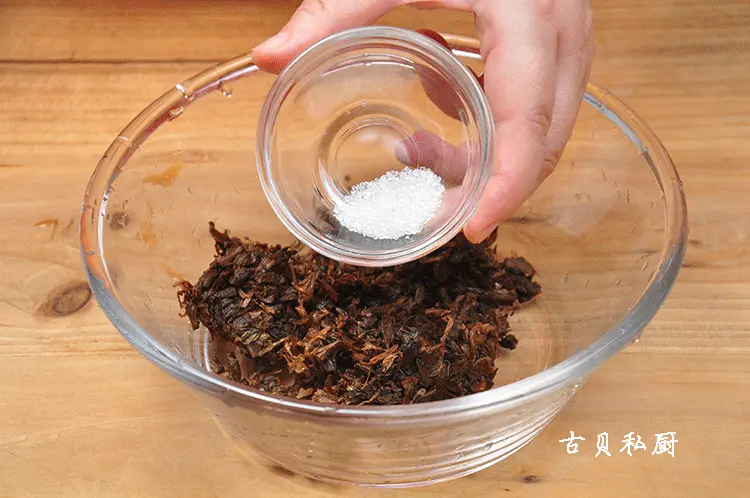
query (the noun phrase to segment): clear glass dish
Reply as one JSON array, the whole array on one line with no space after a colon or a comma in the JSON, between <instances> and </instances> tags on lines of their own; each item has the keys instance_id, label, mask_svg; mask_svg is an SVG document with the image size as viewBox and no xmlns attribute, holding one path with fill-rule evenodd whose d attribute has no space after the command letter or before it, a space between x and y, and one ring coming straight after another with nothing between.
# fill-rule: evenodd
<instances>
[{"instance_id":1,"label":"clear glass dish","mask_svg":"<svg viewBox=\"0 0 750 498\"><path fill-rule=\"evenodd\" d=\"M149 360L191 387L215 416L225 434L244 453L257 455L299 474L329 482L392 487L426 484L470 474L502 460L532 440L569 400L591 372L637 338L665 300L683 261L687 231L686 208L681 184L667 152L647 124L609 92L591 83L570 143L556 171L513 218L499 228L499 256L516 253L529 259L538 271L543 292L533 305L512 317L511 325L520 342L517 349L499 361L495 389L453 400L394 407L337 407L270 396L212 374L208 363L214 345L204 329L194 332L181 316L174 285L179 278L195 281L213 258L213 245L207 229L210 220L238 235L287 244L294 240L266 201L255 168L255 128L262 104L276 77L259 71L249 56L242 56L200 73L165 93L134 119L111 144L98 165L87 188L80 225L82 256L90 284L101 308L123 336ZM446 35L455 53L481 73L477 39Z\"/></svg>"},{"instance_id":2,"label":"clear glass dish","mask_svg":"<svg viewBox=\"0 0 750 498\"><path fill-rule=\"evenodd\" d=\"M261 185L280 220L298 239L319 253L339 261L362 266L387 266L404 263L424 256L457 235L473 213L491 172L493 124L488 102L475 76L453 54L434 40L410 30L379 26L373 26L340 32L311 47L288 65L276 80L263 107L257 127L257 156ZM418 161L410 167L429 166L446 190L435 213L418 231L395 237L375 237L352 230L338 218L339 210L346 207L351 187L405 167L397 156L398 147L417 149L418 140L425 141L440 137L441 147L451 147L450 161ZM387 201L382 208L388 211L387 233L399 219L411 225L411 191L402 202Z\"/></svg>"}]
</instances>

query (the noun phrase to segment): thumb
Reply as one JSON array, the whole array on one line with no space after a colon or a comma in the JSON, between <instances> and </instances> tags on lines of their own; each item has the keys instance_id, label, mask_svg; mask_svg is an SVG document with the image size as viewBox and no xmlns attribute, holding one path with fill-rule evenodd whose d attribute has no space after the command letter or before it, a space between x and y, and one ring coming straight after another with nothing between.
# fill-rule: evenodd
<instances>
[{"instance_id":1,"label":"thumb","mask_svg":"<svg viewBox=\"0 0 750 498\"><path fill-rule=\"evenodd\" d=\"M324 38L342 30L369 25L403 2L399 0L304 0L287 24L274 36L257 46L252 53L255 62L263 71L278 73L295 57L311 45Z\"/></svg>"}]
</instances>

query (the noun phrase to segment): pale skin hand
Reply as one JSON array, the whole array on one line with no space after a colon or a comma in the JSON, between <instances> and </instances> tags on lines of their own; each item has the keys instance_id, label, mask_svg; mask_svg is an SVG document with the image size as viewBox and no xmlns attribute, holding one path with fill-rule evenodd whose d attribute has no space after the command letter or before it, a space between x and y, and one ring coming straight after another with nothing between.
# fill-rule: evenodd
<instances>
[{"instance_id":1,"label":"pale skin hand","mask_svg":"<svg viewBox=\"0 0 750 498\"><path fill-rule=\"evenodd\" d=\"M571 135L588 78L594 51L591 10L588 0L306 0L279 33L254 49L253 57L263 70L278 72L294 57L316 41L342 30L371 24L397 6L440 7L473 12L485 66L484 85L496 125L494 140L495 154L493 172L476 212L464 229L467 238L475 243L484 240L500 222L510 217L553 171Z\"/></svg>"}]
</instances>

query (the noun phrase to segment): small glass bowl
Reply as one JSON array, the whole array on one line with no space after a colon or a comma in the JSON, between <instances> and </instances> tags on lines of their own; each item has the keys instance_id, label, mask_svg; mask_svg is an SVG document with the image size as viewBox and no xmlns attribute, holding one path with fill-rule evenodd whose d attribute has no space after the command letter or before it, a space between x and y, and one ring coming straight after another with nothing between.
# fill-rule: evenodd
<instances>
[{"instance_id":1,"label":"small glass bowl","mask_svg":"<svg viewBox=\"0 0 750 498\"><path fill-rule=\"evenodd\" d=\"M291 62L277 78L261 111L257 128L257 166L263 189L279 219L297 238L317 252L343 262L363 266L391 266L423 257L458 234L474 211L491 172L493 122L486 98L473 73L450 51L433 40L414 31L390 27L375 26L343 31L320 41ZM336 214L354 185L378 178L388 172L406 167L427 167L440 177L444 190L439 207L417 233L380 237L359 233L340 223ZM411 208L409 202L390 202L386 219L406 219ZM440 141L430 149L449 150L450 154L427 153L425 143Z\"/></svg>"}]
</instances>

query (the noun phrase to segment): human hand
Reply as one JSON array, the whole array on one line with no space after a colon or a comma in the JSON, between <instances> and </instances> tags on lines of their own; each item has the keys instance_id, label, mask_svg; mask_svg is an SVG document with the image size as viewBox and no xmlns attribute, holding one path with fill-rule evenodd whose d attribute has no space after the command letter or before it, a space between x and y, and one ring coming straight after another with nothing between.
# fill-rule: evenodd
<instances>
[{"instance_id":1,"label":"human hand","mask_svg":"<svg viewBox=\"0 0 750 498\"><path fill-rule=\"evenodd\" d=\"M485 239L500 222L512 215L553 171L571 135L589 76L594 49L590 0L305 0L281 31L253 50L254 61L265 71L278 72L293 58L315 42L339 31L371 24L389 11L401 5L413 5L426 8L441 7L473 12L485 64L484 85L495 123L493 176L488 183L475 213L464 229L467 238L475 244Z\"/></svg>"}]
</instances>

